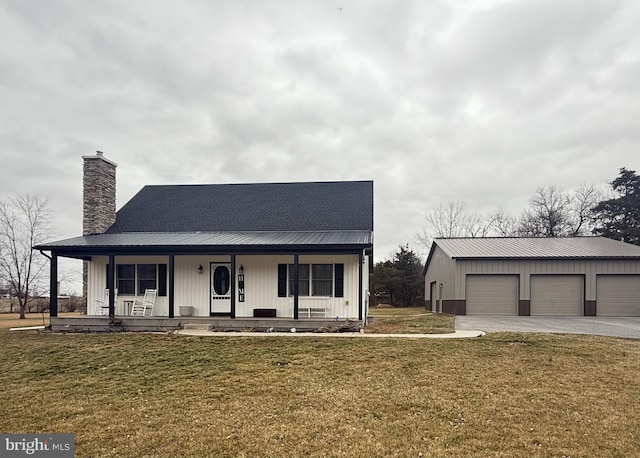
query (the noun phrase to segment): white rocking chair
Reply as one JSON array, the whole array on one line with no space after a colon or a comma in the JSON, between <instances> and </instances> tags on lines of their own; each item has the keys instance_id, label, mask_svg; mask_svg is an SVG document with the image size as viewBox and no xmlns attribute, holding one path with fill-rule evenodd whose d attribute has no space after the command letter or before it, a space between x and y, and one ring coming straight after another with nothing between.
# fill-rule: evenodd
<instances>
[{"instance_id":1,"label":"white rocking chair","mask_svg":"<svg viewBox=\"0 0 640 458\"><path fill-rule=\"evenodd\" d=\"M104 289L103 300L96 300L95 305L96 315L109 315L109 289ZM118 290L115 288L114 301L114 309L117 299Z\"/></svg>"},{"instance_id":2,"label":"white rocking chair","mask_svg":"<svg viewBox=\"0 0 640 458\"><path fill-rule=\"evenodd\" d=\"M135 301L132 307L131 312L131 316L152 316L153 312L153 308L155 300L157 293L157 289L146 289L144 297L142 301Z\"/></svg>"}]
</instances>

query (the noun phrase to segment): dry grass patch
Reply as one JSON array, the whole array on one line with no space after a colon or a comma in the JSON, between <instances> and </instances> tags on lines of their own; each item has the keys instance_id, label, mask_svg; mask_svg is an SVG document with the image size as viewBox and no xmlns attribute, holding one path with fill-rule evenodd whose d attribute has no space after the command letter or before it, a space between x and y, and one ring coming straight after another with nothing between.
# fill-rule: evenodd
<instances>
[{"instance_id":1,"label":"dry grass patch","mask_svg":"<svg viewBox=\"0 0 640 458\"><path fill-rule=\"evenodd\" d=\"M369 315L373 317L373 323L365 328L365 332L370 333L407 333L411 334L422 333L454 333L455 317L451 315L441 314L436 314L419 307L404 307L400 308L392 307L386 307L382 308L370 308Z\"/></svg>"},{"instance_id":2,"label":"dry grass patch","mask_svg":"<svg viewBox=\"0 0 640 458\"><path fill-rule=\"evenodd\" d=\"M158 457L181 456L394 456L455 457L638 456L640 452L640 349L637 341L602 337L496 333L479 339L455 340L390 339L270 338L264 336L203 338L148 334L20 334L0 332L0 387L0 430L4 432L74 432L77 456Z\"/></svg>"},{"instance_id":3,"label":"dry grass patch","mask_svg":"<svg viewBox=\"0 0 640 458\"><path fill-rule=\"evenodd\" d=\"M26 319L19 319L19 313L4 313L0 314L0 331L6 331L14 327L48 326L50 323L50 316L48 312L46 313L25 313ZM80 312L66 312L64 313L60 313L57 315L63 317L66 316L79 316Z\"/></svg>"}]
</instances>

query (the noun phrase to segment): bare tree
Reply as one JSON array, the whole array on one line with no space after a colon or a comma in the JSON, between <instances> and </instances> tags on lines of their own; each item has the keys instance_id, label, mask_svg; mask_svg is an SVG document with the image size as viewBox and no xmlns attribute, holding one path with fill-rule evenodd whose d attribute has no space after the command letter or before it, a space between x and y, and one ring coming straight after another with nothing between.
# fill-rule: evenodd
<instances>
[{"instance_id":1,"label":"bare tree","mask_svg":"<svg viewBox=\"0 0 640 458\"><path fill-rule=\"evenodd\" d=\"M577 236L586 234L591 232L593 220L593 209L602 199L604 194L601 189L593 185L589 185L583 184L573 193L572 197L571 236Z\"/></svg>"},{"instance_id":2,"label":"bare tree","mask_svg":"<svg viewBox=\"0 0 640 458\"><path fill-rule=\"evenodd\" d=\"M567 227L569 223L569 216L568 212L571 201L570 197L561 189L552 185L537 188L530 200L530 208L524 212L520 220L518 232L520 236L547 237L555 237L566 235Z\"/></svg>"},{"instance_id":3,"label":"bare tree","mask_svg":"<svg viewBox=\"0 0 640 458\"><path fill-rule=\"evenodd\" d=\"M521 236L544 237L557 237L578 236L589 232L591 219L591 210L597 203L601 197L601 191L594 185L582 185L573 192L567 192L556 186L539 187L530 200L530 208L523 213L518 223L517 233Z\"/></svg>"},{"instance_id":4,"label":"bare tree","mask_svg":"<svg viewBox=\"0 0 640 458\"><path fill-rule=\"evenodd\" d=\"M459 201L451 201L446 204L440 204L425 215L427 227L423 228L421 232L416 235L418 242L429 248L433 238L445 237L449 238L456 237L483 237L487 236L491 228L492 222L484 219L481 215L470 212L466 209L466 203Z\"/></svg>"},{"instance_id":5,"label":"bare tree","mask_svg":"<svg viewBox=\"0 0 640 458\"><path fill-rule=\"evenodd\" d=\"M498 209L489 215L491 229L497 236L504 237L513 237L517 235L518 229L518 219L505 213L502 209Z\"/></svg>"},{"instance_id":6,"label":"bare tree","mask_svg":"<svg viewBox=\"0 0 640 458\"><path fill-rule=\"evenodd\" d=\"M0 277L10 286L12 293L17 296L20 309L20 318L24 319L30 295L37 285L46 264L46 259L31 248L44 241L50 234L52 215L48 205L48 200L35 195L22 195L0 201ZM54 290L51 294L57 294Z\"/></svg>"}]
</instances>

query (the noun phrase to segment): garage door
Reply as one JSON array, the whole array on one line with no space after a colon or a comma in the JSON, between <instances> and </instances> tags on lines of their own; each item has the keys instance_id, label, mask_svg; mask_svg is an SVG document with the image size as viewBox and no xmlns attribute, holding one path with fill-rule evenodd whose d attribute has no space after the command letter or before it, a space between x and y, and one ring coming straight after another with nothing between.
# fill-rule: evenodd
<instances>
[{"instance_id":1,"label":"garage door","mask_svg":"<svg viewBox=\"0 0 640 458\"><path fill-rule=\"evenodd\" d=\"M640 316L640 275L599 275L597 278L597 293L596 314L599 316Z\"/></svg>"},{"instance_id":2,"label":"garage door","mask_svg":"<svg viewBox=\"0 0 640 458\"><path fill-rule=\"evenodd\" d=\"M466 315L508 315L512 316L517 315L518 293L518 275L467 275L466 280Z\"/></svg>"},{"instance_id":3,"label":"garage door","mask_svg":"<svg viewBox=\"0 0 640 458\"><path fill-rule=\"evenodd\" d=\"M559 315L580 316L584 315L583 293L584 289L583 283L584 281L583 276L573 275L531 275L531 292L530 313L532 316L537 315Z\"/></svg>"}]
</instances>

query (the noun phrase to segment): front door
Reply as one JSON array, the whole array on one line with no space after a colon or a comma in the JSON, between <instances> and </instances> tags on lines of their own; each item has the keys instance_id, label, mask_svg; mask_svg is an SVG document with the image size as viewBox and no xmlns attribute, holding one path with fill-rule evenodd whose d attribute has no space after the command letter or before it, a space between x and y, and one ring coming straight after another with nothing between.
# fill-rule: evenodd
<instances>
[{"instance_id":1,"label":"front door","mask_svg":"<svg viewBox=\"0 0 640 458\"><path fill-rule=\"evenodd\" d=\"M230 269L230 263L211 263L210 268L210 277L211 281L210 285L211 297L211 302L210 307L211 311L211 315L230 315L231 311L231 283L232 279Z\"/></svg>"}]
</instances>

